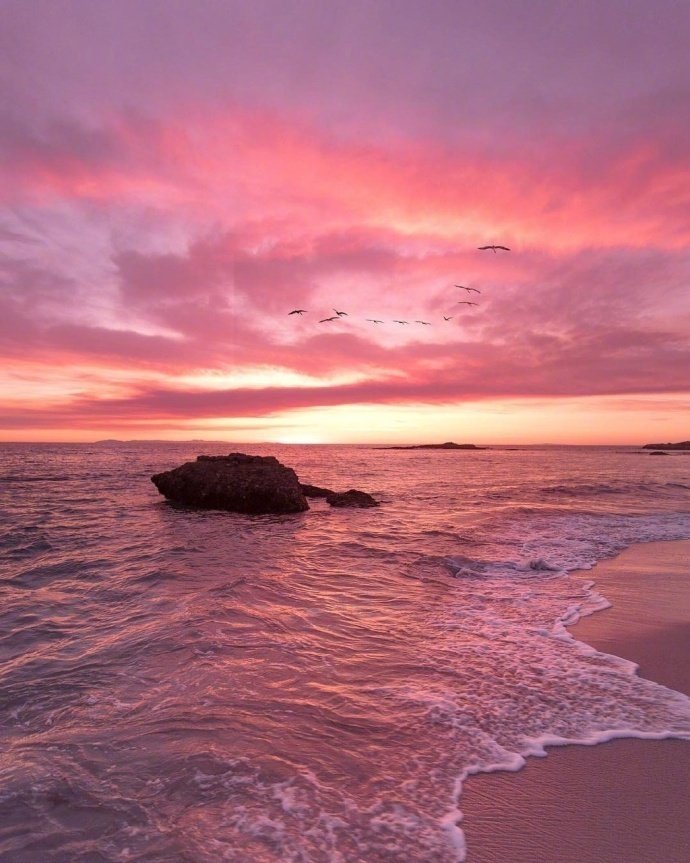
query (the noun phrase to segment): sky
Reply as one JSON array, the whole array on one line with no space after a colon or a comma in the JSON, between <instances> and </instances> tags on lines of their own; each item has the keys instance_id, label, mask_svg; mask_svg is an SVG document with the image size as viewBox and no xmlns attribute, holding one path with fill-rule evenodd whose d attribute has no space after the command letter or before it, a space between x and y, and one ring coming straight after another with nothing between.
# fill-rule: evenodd
<instances>
[{"instance_id":1,"label":"sky","mask_svg":"<svg viewBox=\"0 0 690 863\"><path fill-rule=\"evenodd\" d=\"M88 441L107 437L282 442L642 443L690 438L690 5L684 0L530 0L365 0L0 0L0 440ZM484 244L505 244L510 252L479 251Z\"/></svg>"}]
</instances>

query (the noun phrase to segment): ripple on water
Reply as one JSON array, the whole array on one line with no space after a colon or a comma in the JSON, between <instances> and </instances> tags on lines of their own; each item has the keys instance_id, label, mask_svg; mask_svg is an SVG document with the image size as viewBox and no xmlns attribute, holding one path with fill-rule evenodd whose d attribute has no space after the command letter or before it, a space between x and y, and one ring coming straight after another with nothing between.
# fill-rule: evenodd
<instances>
[{"instance_id":1,"label":"ripple on water","mask_svg":"<svg viewBox=\"0 0 690 863\"><path fill-rule=\"evenodd\" d=\"M116 447L0 447L0 472L15 479L1 487L0 561L3 593L0 680L3 688L0 859L9 863L95 861L282 863L453 861L465 853L456 820L460 777L497 766L513 769L553 740L592 741L618 735L689 736L688 699L633 675L631 665L571 640L563 625L605 604L605 599L566 572L587 566L636 540L690 537L690 479L681 459L666 467L661 481L652 466L611 451L487 451L470 472L461 456L445 460L442 478L434 455L313 447L274 451L304 478L331 487L363 486L387 502L378 510L344 514L319 503L300 517L253 518L173 507L161 502L147 476L198 454L186 444Z\"/></svg>"}]
</instances>

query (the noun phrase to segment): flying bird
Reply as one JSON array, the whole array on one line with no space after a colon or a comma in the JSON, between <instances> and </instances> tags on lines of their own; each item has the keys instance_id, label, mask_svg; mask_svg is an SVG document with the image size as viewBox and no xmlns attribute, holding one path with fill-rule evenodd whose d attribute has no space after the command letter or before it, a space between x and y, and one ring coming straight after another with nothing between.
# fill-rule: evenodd
<instances>
[{"instance_id":1,"label":"flying bird","mask_svg":"<svg viewBox=\"0 0 690 863\"><path fill-rule=\"evenodd\" d=\"M333 316L323 319L319 320L319 323L337 320L339 320L339 316L335 315L337 316Z\"/></svg>"},{"instance_id":2,"label":"flying bird","mask_svg":"<svg viewBox=\"0 0 690 863\"><path fill-rule=\"evenodd\" d=\"M298 309L296 309L288 313L288 316L291 315L297 314L301 316L304 313L309 310Z\"/></svg>"},{"instance_id":3,"label":"flying bird","mask_svg":"<svg viewBox=\"0 0 690 863\"><path fill-rule=\"evenodd\" d=\"M480 293L482 292L478 289L460 285L455 285L455 287L464 289L465 290L469 292L473 292Z\"/></svg>"},{"instance_id":4,"label":"flying bird","mask_svg":"<svg viewBox=\"0 0 690 863\"><path fill-rule=\"evenodd\" d=\"M424 325L430 325L430 322L428 322L421 320L417 320L414 322Z\"/></svg>"},{"instance_id":5,"label":"flying bird","mask_svg":"<svg viewBox=\"0 0 690 863\"><path fill-rule=\"evenodd\" d=\"M369 322L371 322L377 324L385 322L383 320L375 319L365 319Z\"/></svg>"},{"instance_id":6,"label":"flying bird","mask_svg":"<svg viewBox=\"0 0 690 863\"><path fill-rule=\"evenodd\" d=\"M500 245L488 245L481 247L476 247L480 250L493 250L494 254L499 249L501 250L510 251L510 248Z\"/></svg>"},{"instance_id":7,"label":"flying bird","mask_svg":"<svg viewBox=\"0 0 690 863\"><path fill-rule=\"evenodd\" d=\"M396 320L392 321L401 324L409 324L409 322L401 320Z\"/></svg>"},{"instance_id":8,"label":"flying bird","mask_svg":"<svg viewBox=\"0 0 690 863\"><path fill-rule=\"evenodd\" d=\"M469 301L459 301L458 304L465 304L467 305L474 306L478 305L478 303Z\"/></svg>"},{"instance_id":9,"label":"flying bird","mask_svg":"<svg viewBox=\"0 0 690 863\"><path fill-rule=\"evenodd\" d=\"M344 316L348 316L348 313L347 313L343 311L338 311L338 310L334 308L333 310L335 311L337 316L339 317Z\"/></svg>"},{"instance_id":10,"label":"flying bird","mask_svg":"<svg viewBox=\"0 0 690 863\"><path fill-rule=\"evenodd\" d=\"M453 316L445 316L444 314L444 320L447 321L451 320Z\"/></svg>"}]
</instances>

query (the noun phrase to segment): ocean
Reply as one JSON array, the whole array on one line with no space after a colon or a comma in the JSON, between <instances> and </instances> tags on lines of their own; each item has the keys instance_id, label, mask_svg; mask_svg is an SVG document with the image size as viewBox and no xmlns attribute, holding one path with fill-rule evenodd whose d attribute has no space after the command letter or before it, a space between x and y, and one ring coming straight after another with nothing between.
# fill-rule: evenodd
<instances>
[{"instance_id":1,"label":"ocean","mask_svg":"<svg viewBox=\"0 0 690 863\"><path fill-rule=\"evenodd\" d=\"M631 662L595 651L569 635L567 624L608 604L583 571L635 542L690 538L690 455L674 453L662 458L627 447L529 447L460 451L388 450L358 446L298 446L185 443L0 444L0 710L0 862L9 863L446 863L472 859L461 830L462 780L472 773L517 768L548 744L599 741L621 736L690 738L690 698L636 676ZM158 494L149 477L205 453L274 454L307 482L340 490L363 488L382 502L378 509L339 510L312 499L310 512L287 516L250 516L173 507Z\"/></svg>"}]
</instances>

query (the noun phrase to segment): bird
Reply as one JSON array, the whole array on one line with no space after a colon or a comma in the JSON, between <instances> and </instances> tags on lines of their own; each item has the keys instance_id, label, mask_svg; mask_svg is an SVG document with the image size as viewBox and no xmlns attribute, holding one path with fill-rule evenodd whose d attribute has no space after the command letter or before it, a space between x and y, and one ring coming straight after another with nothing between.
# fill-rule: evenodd
<instances>
[{"instance_id":1,"label":"bird","mask_svg":"<svg viewBox=\"0 0 690 863\"><path fill-rule=\"evenodd\" d=\"M309 310L300 309L296 309L288 313L288 316L291 315L297 314L301 316L304 313Z\"/></svg>"},{"instance_id":2,"label":"bird","mask_svg":"<svg viewBox=\"0 0 690 863\"><path fill-rule=\"evenodd\" d=\"M319 323L324 322L332 321L335 320L339 320L339 318L336 314L336 316L332 316L324 319L319 320Z\"/></svg>"},{"instance_id":3,"label":"bird","mask_svg":"<svg viewBox=\"0 0 690 863\"><path fill-rule=\"evenodd\" d=\"M495 254L497 249L505 250L506 251L510 251L510 248L500 245L487 245L482 247L476 247L480 250L492 250Z\"/></svg>"},{"instance_id":4,"label":"bird","mask_svg":"<svg viewBox=\"0 0 690 863\"><path fill-rule=\"evenodd\" d=\"M478 305L478 303L469 301L459 301L458 304L465 304L469 305L474 306Z\"/></svg>"},{"instance_id":5,"label":"bird","mask_svg":"<svg viewBox=\"0 0 690 863\"><path fill-rule=\"evenodd\" d=\"M409 322L401 320L396 320L392 321L401 324L409 324Z\"/></svg>"},{"instance_id":6,"label":"bird","mask_svg":"<svg viewBox=\"0 0 690 863\"><path fill-rule=\"evenodd\" d=\"M339 317L344 316L348 316L348 313L347 313L343 311L338 311L338 310L334 308L333 310L335 311L337 316Z\"/></svg>"},{"instance_id":7,"label":"bird","mask_svg":"<svg viewBox=\"0 0 690 863\"><path fill-rule=\"evenodd\" d=\"M447 321L451 320L453 316L445 316L444 314L444 320Z\"/></svg>"},{"instance_id":8,"label":"bird","mask_svg":"<svg viewBox=\"0 0 690 863\"><path fill-rule=\"evenodd\" d=\"M375 319L365 319L369 322L371 322L377 324L385 322L383 320Z\"/></svg>"},{"instance_id":9,"label":"bird","mask_svg":"<svg viewBox=\"0 0 690 863\"><path fill-rule=\"evenodd\" d=\"M460 285L455 285L455 287L464 289L465 290L469 292L473 292L480 293L482 292L478 289Z\"/></svg>"},{"instance_id":10,"label":"bird","mask_svg":"<svg viewBox=\"0 0 690 863\"><path fill-rule=\"evenodd\" d=\"M417 320L414 322L424 325L430 325L430 322L428 322L421 320Z\"/></svg>"}]
</instances>

